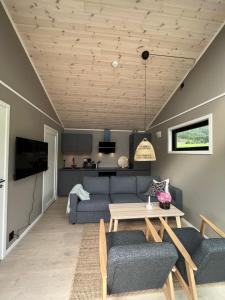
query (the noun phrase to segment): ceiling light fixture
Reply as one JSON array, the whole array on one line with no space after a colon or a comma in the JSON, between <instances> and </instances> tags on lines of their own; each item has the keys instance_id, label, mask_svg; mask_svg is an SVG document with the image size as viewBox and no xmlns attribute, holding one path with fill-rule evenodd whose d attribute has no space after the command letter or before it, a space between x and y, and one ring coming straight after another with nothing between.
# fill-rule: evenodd
<instances>
[{"instance_id":1,"label":"ceiling light fixture","mask_svg":"<svg viewBox=\"0 0 225 300\"><path fill-rule=\"evenodd\" d=\"M119 62L117 60L113 60L111 65L112 65L113 68L117 68L119 66Z\"/></svg>"},{"instance_id":2,"label":"ceiling light fixture","mask_svg":"<svg viewBox=\"0 0 225 300\"><path fill-rule=\"evenodd\" d=\"M152 145L148 140L147 138L144 138L139 144L136 149L134 159L136 161L155 161L156 159L155 153L154 149ZM143 51L141 56L145 63L145 105L145 109L144 128L145 133L146 131L146 115L147 97L146 93L147 85L147 80L146 76L147 66L147 60L149 57L149 51Z\"/></svg>"}]
</instances>

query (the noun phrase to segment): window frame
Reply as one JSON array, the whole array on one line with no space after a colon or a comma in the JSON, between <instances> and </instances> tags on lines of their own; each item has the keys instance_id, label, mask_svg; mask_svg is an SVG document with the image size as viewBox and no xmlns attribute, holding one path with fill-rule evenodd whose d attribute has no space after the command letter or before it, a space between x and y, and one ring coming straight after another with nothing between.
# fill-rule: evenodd
<instances>
[{"instance_id":1,"label":"window frame","mask_svg":"<svg viewBox=\"0 0 225 300\"><path fill-rule=\"evenodd\" d=\"M213 143L212 122L212 114L211 114L183 123L182 123L168 129L168 153L171 154L205 154L210 155L208 154L213 154ZM189 150L187 150L183 148L180 149L176 148L175 144L176 140L175 138L177 133L187 130L202 127L197 125L200 125L205 123L203 122L208 122L209 134L209 146L205 147L192 148Z\"/></svg>"}]
</instances>

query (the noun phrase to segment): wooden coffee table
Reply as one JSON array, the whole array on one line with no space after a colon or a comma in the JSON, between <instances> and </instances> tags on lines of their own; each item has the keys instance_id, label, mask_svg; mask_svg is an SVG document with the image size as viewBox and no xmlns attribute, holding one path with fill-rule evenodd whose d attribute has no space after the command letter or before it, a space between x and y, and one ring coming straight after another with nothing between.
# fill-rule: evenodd
<instances>
[{"instance_id":1,"label":"wooden coffee table","mask_svg":"<svg viewBox=\"0 0 225 300\"><path fill-rule=\"evenodd\" d=\"M181 218L184 214L183 212L172 205L171 204L170 209L166 210L167 209L161 209L158 202L153 202L152 204L153 206L151 210L147 209L146 206L147 203L142 202L144 203L127 203L113 204L109 204L110 215L111 215L109 227L109 231L111 232L113 227L113 231L117 231L118 229L118 224L119 220L138 219L146 218L144 217L151 218L157 218L161 217L165 218L166 222L168 217L175 217L177 226L179 229L181 226Z\"/></svg>"}]
</instances>

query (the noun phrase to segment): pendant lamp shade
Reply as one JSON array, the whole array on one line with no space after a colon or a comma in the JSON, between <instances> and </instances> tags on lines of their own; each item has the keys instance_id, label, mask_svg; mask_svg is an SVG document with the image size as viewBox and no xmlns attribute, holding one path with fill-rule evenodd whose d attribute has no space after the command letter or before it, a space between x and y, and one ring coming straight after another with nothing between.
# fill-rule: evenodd
<instances>
[{"instance_id":1,"label":"pendant lamp shade","mask_svg":"<svg viewBox=\"0 0 225 300\"><path fill-rule=\"evenodd\" d=\"M155 152L153 147L151 143L145 138L140 142L140 143L136 149L134 159L136 161L155 161L156 159Z\"/></svg>"},{"instance_id":2,"label":"pendant lamp shade","mask_svg":"<svg viewBox=\"0 0 225 300\"><path fill-rule=\"evenodd\" d=\"M153 147L151 143L145 138L139 143L139 144L136 149L134 157L134 161L155 161L156 159L155 152ZM145 95L145 113L144 126L144 130L146 130L146 106L147 102L146 88L146 70L147 66L146 62L149 57L149 52L147 51L143 51L142 56L142 58L145 62L144 67L145 65Z\"/></svg>"}]
</instances>

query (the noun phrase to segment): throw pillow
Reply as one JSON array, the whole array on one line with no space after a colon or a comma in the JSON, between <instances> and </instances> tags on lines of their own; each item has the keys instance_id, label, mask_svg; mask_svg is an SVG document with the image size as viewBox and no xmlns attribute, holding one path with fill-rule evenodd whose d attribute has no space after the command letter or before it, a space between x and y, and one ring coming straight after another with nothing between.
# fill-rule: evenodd
<instances>
[{"instance_id":1,"label":"throw pillow","mask_svg":"<svg viewBox=\"0 0 225 300\"><path fill-rule=\"evenodd\" d=\"M160 182L156 180L153 180L153 181L148 191L148 192L151 196L156 197L156 193L159 192L164 192L168 193L169 191L169 179L167 179L165 180Z\"/></svg>"}]
</instances>

